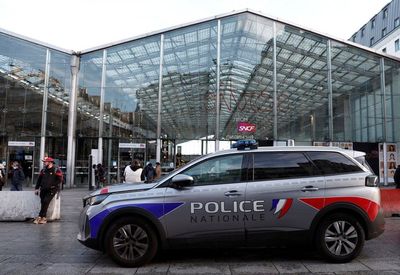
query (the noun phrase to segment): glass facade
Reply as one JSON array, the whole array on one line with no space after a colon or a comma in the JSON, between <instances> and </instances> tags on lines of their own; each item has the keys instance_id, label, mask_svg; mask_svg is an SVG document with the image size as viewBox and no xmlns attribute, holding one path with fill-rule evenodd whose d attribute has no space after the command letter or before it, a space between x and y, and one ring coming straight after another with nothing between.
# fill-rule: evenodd
<instances>
[{"instance_id":1,"label":"glass facade","mask_svg":"<svg viewBox=\"0 0 400 275\"><path fill-rule=\"evenodd\" d=\"M33 176L39 171L40 157L47 154L57 159L62 168L66 166L68 157L72 158L76 185L87 184L91 155L105 166L110 181L119 181L122 168L134 158L144 161L161 161L164 171L172 169L200 154L224 148L231 141L243 138L255 138L262 144L274 141L294 139L296 144L311 145L315 142L350 142L361 143L400 142L400 61L374 52L250 12L239 12L165 31L77 54L57 49L0 31L0 160L7 163L14 159L21 160ZM79 57L79 74L74 78L71 68L71 60L74 55ZM243 123L252 126L251 130L243 131L237 126ZM76 121L69 121L71 112L76 113ZM72 143L68 144L69 129L73 134ZM72 146L72 156L68 156L67 149ZM34 142L34 146L23 143L14 142Z\"/></svg>"}]
</instances>

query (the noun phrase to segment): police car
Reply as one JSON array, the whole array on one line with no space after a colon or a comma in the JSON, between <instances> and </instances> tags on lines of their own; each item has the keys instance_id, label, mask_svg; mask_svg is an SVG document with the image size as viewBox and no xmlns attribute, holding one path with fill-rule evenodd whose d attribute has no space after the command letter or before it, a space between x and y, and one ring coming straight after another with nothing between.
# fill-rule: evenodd
<instances>
[{"instance_id":1,"label":"police car","mask_svg":"<svg viewBox=\"0 0 400 275\"><path fill-rule=\"evenodd\" d=\"M244 142L231 149L203 156L174 171L154 183L137 185L128 184L109 186L95 192L84 198L84 208L80 217L78 240L86 246L107 252L114 261L123 266L140 266L149 262L160 249L176 247L215 246L267 246L285 241L302 241L314 245L327 260L334 262L349 262L361 252L365 241L379 236L384 230L384 222L376 176L362 164L363 153L329 147L257 147L254 142Z\"/></svg>"}]
</instances>

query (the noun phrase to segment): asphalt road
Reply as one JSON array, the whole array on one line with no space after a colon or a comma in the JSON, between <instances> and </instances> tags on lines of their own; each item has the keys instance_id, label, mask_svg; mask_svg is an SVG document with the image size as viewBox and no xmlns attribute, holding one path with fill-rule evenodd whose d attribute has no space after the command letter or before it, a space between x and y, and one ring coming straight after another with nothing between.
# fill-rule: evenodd
<instances>
[{"instance_id":1,"label":"asphalt road","mask_svg":"<svg viewBox=\"0 0 400 275\"><path fill-rule=\"evenodd\" d=\"M176 250L161 252L149 265L139 268L122 268L116 265L103 254L85 247L76 240L78 216L82 206L81 197L89 191L81 189L63 190L62 198L61 220L43 225L35 225L30 222L0 222L0 274L268 274L289 273L293 274L310 273L335 274L400 274L400 217L387 218L385 233L376 239L366 242L363 252L356 260L346 264L333 264L324 262L319 256L305 248L278 249L270 248L266 249Z\"/></svg>"}]
</instances>

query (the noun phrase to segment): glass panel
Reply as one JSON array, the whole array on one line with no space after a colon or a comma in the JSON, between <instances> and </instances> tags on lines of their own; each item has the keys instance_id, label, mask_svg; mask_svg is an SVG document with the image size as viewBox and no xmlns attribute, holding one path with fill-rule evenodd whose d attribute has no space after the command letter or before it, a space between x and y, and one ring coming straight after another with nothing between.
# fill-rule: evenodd
<instances>
[{"instance_id":1,"label":"glass panel","mask_svg":"<svg viewBox=\"0 0 400 275\"><path fill-rule=\"evenodd\" d=\"M147 139L156 137L157 119L159 75L160 35L138 40L113 47L107 49L106 78L106 85L104 103L104 119L103 136L118 137L128 141L143 142Z\"/></svg>"},{"instance_id":2,"label":"glass panel","mask_svg":"<svg viewBox=\"0 0 400 275\"><path fill-rule=\"evenodd\" d=\"M327 39L325 38L291 26L277 23L277 76L278 140L295 139L296 142L303 141L325 140L329 138L328 98L327 79ZM272 118L272 109L268 115Z\"/></svg>"},{"instance_id":3,"label":"glass panel","mask_svg":"<svg viewBox=\"0 0 400 275\"><path fill-rule=\"evenodd\" d=\"M30 42L0 33L0 137L0 162L12 161L18 159L29 179L33 173L32 172L38 173L40 141L39 137L41 133L41 126L43 99L43 92L45 76L46 48ZM31 141L35 142L35 147L7 147L7 141ZM32 168L34 163L36 164L33 170Z\"/></svg>"},{"instance_id":4,"label":"glass panel","mask_svg":"<svg viewBox=\"0 0 400 275\"><path fill-rule=\"evenodd\" d=\"M221 62L220 75L221 111L221 131L220 135L222 139L233 140L246 137L261 139L272 136L272 125L273 119L271 111L272 107L273 69L272 65L273 49L273 33L272 29L273 23L271 20L251 14L242 14L235 16L229 17L221 21ZM256 126L255 130L247 131L243 131L237 127L245 123L248 125Z\"/></svg>"},{"instance_id":5,"label":"glass panel","mask_svg":"<svg viewBox=\"0 0 400 275\"><path fill-rule=\"evenodd\" d=\"M100 100L101 82L102 68L103 50L81 56L80 64L79 88L77 104L77 119L76 130L79 137L85 136L98 137L99 133Z\"/></svg>"},{"instance_id":6,"label":"glass panel","mask_svg":"<svg viewBox=\"0 0 400 275\"><path fill-rule=\"evenodd\" d=\"M118 176L113 164L119 159L119 165L121 169L139 155L141 161L146 161L155 158L155 150L149 150L149 145L147 141L156 137L157 121L159 71L160 65L159 58L160 54L160 35L144 38L112 47L107 49L105 90L104 99L103 131L102 136L109 138L107 142L103 142L104 151L103 158L104 167L113 175L112 177ZM141 143L146 144L146 149L118 149L118 142L129 143Z\"/></svg>"},{"instance_id":7,"label":"glass panel","mask_svg":"<svg viewBox=\"0 0 400 275\"><path fill-rule=\"evenodd\" d=\"M71 60L71 56L67 54L63 54L55 51L51 51L50 75L49 77L48 98L47 119L46 134L48 136L57 136L61 137L67 135L69 101L70 95L71 73L70 66ZM62 153L65 157L67 152L66 151Z\"/></svg>"},{"instance_id":8,"label":"glass panel","mask_svg":"<svg viewBox=\"0 0 400 275\"><path fill-rule=\"evenodd\" d=\"M392 142L400 141L400 84L400 63L389 59L384 59L385 67L385 85L386 99L387 99L386 103L387 117L386 121L387 141Z\"/></svg>"},{"instance_id":9,"label":"glass panel","mask_svg":"<svg viewBox=\"0 0 400 275\"><path fill-rule=\"evenodd\" d=\"M332 42L332 79L333 99L334 129L334 140L339 141L347 141L351 140L359 142L375 142L383 138L382 133L374 130L377 124L382 124L383 120L381 107L382 103L382 97L380 85L380 65L378 56L372 54L357 48L337 42ZM359 131L363 135L355 135Z\"/></svg>"},{"instance_id":10,"label":"glass panel","mask_svg":"<svg viewBox=\"0 0 400 275\"><path fill-rule=\"evenodd\" d=\"M216 71L217 45L217 20L216 20L172 31L165 34L164 43L164 49L162 99L162 137L170 139L198 139L215 134L216 116L215 110L216 88ZM173 155L168 161L173 162ZM153 88L158 90L158 86Z\"/></svg>"}]
</instances>

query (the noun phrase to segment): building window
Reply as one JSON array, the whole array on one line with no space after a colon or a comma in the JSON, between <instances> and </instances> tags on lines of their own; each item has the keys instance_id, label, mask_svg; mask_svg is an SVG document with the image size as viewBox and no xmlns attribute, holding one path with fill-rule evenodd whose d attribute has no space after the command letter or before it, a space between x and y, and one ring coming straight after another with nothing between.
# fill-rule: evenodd
<instances>
[{"instance_id":1,"label":"building window","mask_svg":"<svg viewBox=\"0 0 400 275\"><path fill-rule=\"evenodd\" d=\"M364 33L365 29L363 27L361 30L361 37L364 37Z\"/></svg>"},{"instance_id":2,"label":"building window","mask_svg":"<svg viewBox=\"0 0 400 275\"><path fill-rule=\"evenodd\" d=\"M387 49L385 48L383 48L382 51L384 53L386 53Z\"/></svg>"},{"instance_id":3,"label":"building window","mask_svg":"<svg viewBox=\"0 0 400 275\"><path fill-rule=\"evenodd\" d=\"M374 29L375 25L375 18L371 20L371 29Z\"/></svg>"},{"instance_id":4,"label":"building window","mask_svg":"<svg viewBox=\"0 0 400 275\"><path fill-rule=\"evenodd\" d=\"M388 10L386 7L383 12L383 19L387 18L388 16Z\"/></svg>"},{"instance_id":5,"label":"building window","mask_svg":"<svg viewBox=\"0 0 400 275\"><path fill-rule=\"evenodd\" d=\"M371 47L374 43L374 38L373 36L370 40L370 45Z\"/></svg>"},{"instance_id":6,"label":"building window","mask_svg":"<svg viewBox=\"0 0 400 275\"><path fill-rule=\"evenodd\" d=\"M400 50L399 39L395 40L395 50L396 52Z\"/></svg>"},{"instance_id":7,"label":"building window","mask_svg":"<svg viewBox=\"0 0 400 275\"><path fill-rule=\"evenodd\" d=\"M382 31L382 37L384 37L387 33L386 28L383 28Z\"/></svg>"},{"instance_id":8,"label":"building window","mask_svg":"<svg viewBox=\"0 0 400 275\"><path fill-rule=\"evenodd\" d=\"M400 19L398 16L394 21L394 28L398 27L400 24Z\"/></svg>"}]
</instances>

